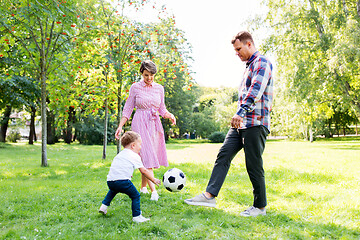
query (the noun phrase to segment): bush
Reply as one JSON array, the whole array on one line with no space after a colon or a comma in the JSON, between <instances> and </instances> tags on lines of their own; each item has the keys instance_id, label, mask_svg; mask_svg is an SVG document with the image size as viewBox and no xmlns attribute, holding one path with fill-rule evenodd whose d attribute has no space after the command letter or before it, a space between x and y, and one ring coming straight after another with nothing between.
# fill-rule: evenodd
<instances>
[{"instance_id":1,"label":"bush","mask_svg":"<svg viewBox=\"0 0 360 240\"><path fill-rule=\"evenodd\" d=\"M223 143L226 136L226 134L222 132L214 132L209 136L209 140L213 143Z\"/></svg>"},{"instance_id":2,"label":"bush","mask_svg":"<svg viewBox=\"0 0 360 240\"><path fill-rule=\"evenodd\" d=\"M79 121L75 124L75 128L77 132L76 135L77 140L82 144L89 145L102 145L103 143L104 131L104 119L98 116L95 116L89 115ZM117 127L116 123L109 121L108 126L107 138L107 142L110 143L115 141L114 135ZM109 118L110 120L110 115Z\"/></svg>"},{"instance_id":3,"label":"bush","mask_svg":"<svg viewBox=\"0 0 360 240\"><path fill-rule=\"evenodd\" d=\"M19 140L21 139L21 135L19 131L17 130L11 130L7 137L7 140L11 142L16 143L18 139Z\"/></svg>"}]
</instances>

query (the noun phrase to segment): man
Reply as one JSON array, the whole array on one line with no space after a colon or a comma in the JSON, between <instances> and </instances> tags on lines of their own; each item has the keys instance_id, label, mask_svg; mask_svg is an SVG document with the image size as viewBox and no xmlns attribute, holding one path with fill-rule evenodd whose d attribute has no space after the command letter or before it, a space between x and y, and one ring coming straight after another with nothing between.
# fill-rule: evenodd
<instances>
[{"instance_id":1,"label":"man","mask_svg":"<svg viewBox=\"0 0 360 240\"><path fill-rule=\"evenodd\" d=\"M240 150L244 148L246 168L253 187L254 202L252 206L240 214L244 217L251 216L266 215L266 211L265 207L267 204L266 195L265 180L262 156L265 146L266 138L270 131L270 114L273 97L273 89L272 66L271 62L257 51L251 34L245 31L241 31L231 41L238 57L244 62L246 62L246 70L239 89L239 93L238 110L231 120L231 127L217 156L209 182L205 192L193 198L184 200L186 204L212 207L216 207L216 202L215 197L217 197L230 167L231 161Z\"/></svg>"}]
</instances>

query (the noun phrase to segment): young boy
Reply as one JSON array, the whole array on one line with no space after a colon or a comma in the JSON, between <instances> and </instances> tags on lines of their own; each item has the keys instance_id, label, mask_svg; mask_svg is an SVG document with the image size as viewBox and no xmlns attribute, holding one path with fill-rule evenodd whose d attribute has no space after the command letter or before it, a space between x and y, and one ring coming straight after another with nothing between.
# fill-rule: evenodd
<instances>
[{"instance_id":1,"label":"young boy","mask_svg":"<svg viewBox=\"0 0 360 240\"><path fill-rule=\"evenodd\" d=\"M146 218L141 215L140 206L140 194L131 181L132 175L134 170L137 169L147 178L151 181L158 186L161 184L161 180L152 177L148 170L144 167L141 161L139 154L141 147L141 143L142 141L140 135L137 133L132 131L128 131L120 138L121 144L124 148L114 159L111 165L109 172L107 176L107 182L109 190L105 198L102 202L99 212L105 214L107 213L107 208L117 193L125 193L131 198L132 202L132 211L133 221L139 223L151 220Z\"/></svg>"}]
</instances>

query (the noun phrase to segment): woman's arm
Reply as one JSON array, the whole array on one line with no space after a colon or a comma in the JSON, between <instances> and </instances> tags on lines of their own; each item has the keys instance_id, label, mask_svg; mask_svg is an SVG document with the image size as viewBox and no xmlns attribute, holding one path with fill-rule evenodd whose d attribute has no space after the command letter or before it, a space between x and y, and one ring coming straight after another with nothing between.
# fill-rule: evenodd
<instances>
[{"instance_id":1,"label":"woman's arm","mask_svg":"<svg viewBox=\"0 0 360 240\"><path fill-rule=\"evenodd\" d=\"M123 116L121 119L121 120L117 129L115 133L115 137L118 141L121 135L122 129L122 128L127 121L128 120L127 118Z\"/></svg>"},{"instance_id":2,"label":"woman's arm","mask_svg":"<svg viewBox=\"0 0 360 240\"><path fill-rule=\"evenodd\" d=\"M172 124L172 125L176 125L176 119L174 115L172 113L168 112L164 115L164 118L167 118L171 120Z\"/></svg>"}]
</instances>

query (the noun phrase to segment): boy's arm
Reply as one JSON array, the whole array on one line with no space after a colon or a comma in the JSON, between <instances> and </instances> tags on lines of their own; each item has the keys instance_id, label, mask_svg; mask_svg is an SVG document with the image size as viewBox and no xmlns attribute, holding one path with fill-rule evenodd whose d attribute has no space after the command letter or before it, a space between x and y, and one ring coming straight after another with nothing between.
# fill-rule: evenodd
<instances>
[{"instance_id":1,"label":"boy's arm","mask_svg":"<svg viewBox=\"0 0 360 240\"><path fill-rule=\"evenodd\" d=\"M140 167L139 170L141 173L142 174L151 181L158 186L161 185L161 181L158 179L157 179L150 175L150 172L144 167Z\"/></svg>"}]
</instances>

